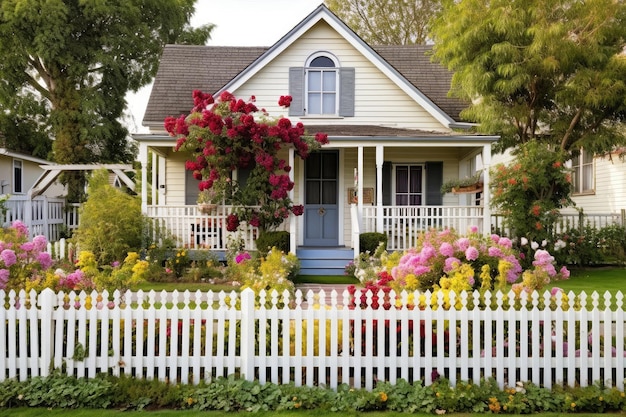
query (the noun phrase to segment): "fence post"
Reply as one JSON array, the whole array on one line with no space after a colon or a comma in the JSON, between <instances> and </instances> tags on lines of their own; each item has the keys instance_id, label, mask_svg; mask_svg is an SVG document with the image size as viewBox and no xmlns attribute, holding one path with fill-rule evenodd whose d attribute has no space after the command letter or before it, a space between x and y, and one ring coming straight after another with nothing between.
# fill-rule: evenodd
<instances>
[{"instance_id":1,"label":"fence post","mask_svg":"<svg viewBox=\"0 0 626 417\"><path fill-rule=\"evenodd\" d=\"M39 294L38 301L40 320L41 337L40 341L41 347L41 361L40 366L41 372L41 376L48 376L53 367L54 347L55 343L54 338L54 309L56 302L56 294L50 288L46 288Z\"/></svg>"},{"instance_id":2,"label":"fence post","mask_svg":"<svg viewBox=\"0 0 626 417\"><path fill-rule=\"evenodd\" d=\"M241 301L241 318L240 345L241 369L242 377L246 380L253 381L255 377L254 372L255 340L256 336L255 327L255 294L252 289L246 288L240 293Z\"/></svg>"}]
</instances>

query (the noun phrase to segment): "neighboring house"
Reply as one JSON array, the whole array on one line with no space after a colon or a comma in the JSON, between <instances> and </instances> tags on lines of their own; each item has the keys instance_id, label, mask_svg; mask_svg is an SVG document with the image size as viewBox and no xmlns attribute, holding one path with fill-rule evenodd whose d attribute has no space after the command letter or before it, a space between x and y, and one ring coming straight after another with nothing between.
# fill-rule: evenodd
<instances>
[{"instance_id":1,"label":"neighboring house","mask_svg":"<svg viewBox=\"0 0 626 417\"><path fill-rule=\"evenodd\" d=\"M59 165L46 160L0 148L0 196L8 196L8 200L4 204L6 211L2 219L1 225L6 226L11 224L14 220L19 220L27 226L32 237L38 235L44 235L49 241L53 242L70 234L72 229L78 226L78 204L68 205L65 199L67 189L57 179L62 172L73 170L89 171L102 168L108 169L111 186L126 187L134 190L134 182L126 175L126 171L132 171L133 167L129 164L90 165Z\"/></svg>"},{"instance_id":2,"label":"neighboring house","mask_svg":"<svg viewBox=\"0 0 626 417\"><path fill-rule=\"evenodd\" d=\"M293 149L285 156L293 167L292 174L295 185L291 199L305 207L304 215L290 218L284 225L291 234L291 247L301 260L304 274L311 257L318 273L339 273L358 250L358 233L384 232L389 236L388 250L402 250L414 246L418 233L431 227L452 227L464 233L469 226L477 226L484 233L490 233L490 220L488 183L492 144L499 137L470 134L459 115L465 104L447 96L452 76L446 69L430 61L428 46L369 46L324 6L320 6L271 47L221 47L170 45L165 47L143 121L150 133L133 135L139 146L139 158L142 165L142 200L144 212L175 235L181 247L225 249L230 236L225 230L223 219L231 208L226 206L209 215L203 214L196 208L197 182L184 168L185 154L172 152L175 141L163 128L164 117L188 113L193 105L192 90L197 89L216 95L227 90L243 100L255 95L257 107L266 109L273 116L286 115L293 123L301 121L311 134L326 132L331 142L304 162L295 159ZM483 168L484 191L477 194L441 194L440 187L445 180L473 175L478 166ZM255 230L249 228L242 236L248 249L254 249ZM289 110L278 107L278 97L289 94L294 98Z\"/></svg>"}]
</instances>

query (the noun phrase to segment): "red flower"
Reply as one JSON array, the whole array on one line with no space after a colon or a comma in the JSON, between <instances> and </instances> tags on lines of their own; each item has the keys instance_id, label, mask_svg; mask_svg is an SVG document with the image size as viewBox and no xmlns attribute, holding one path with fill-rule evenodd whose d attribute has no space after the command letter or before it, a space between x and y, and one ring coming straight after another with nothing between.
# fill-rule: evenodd
<instances>
[{"instance_id":1,"label":"red flower","mask_svg":"<svg viewBox=\"0 0 626 417\"><path fill-rule=\"evenodd\" d=\"M236 231L238 229L240 222L238 217L234 214L230 214L227 218L226 220L227 224L226 229L227 227L227 231L232 232Z\"/></svg>"},{"instance_id":2,"label":"red flower","mask_svg":"<svg viewBox=\"0 0 626 417\"><path fill-rule=\"evenodd\" d=\"M315 140L319 143L323 145L329 143L327 134L318 132L315 136Z\"/></svg>"},{"instance_id":3,"label":"red flower","mask_svg":"<svg viewBox=\"0 0 626 417\"><path fill-rule=\"evenodd\" d=\"M279 100L278 102L279 106L289 108L292 101L292 97L290 96L280 96Z\"/></svg>"},{"instance_id":4,"label":"red flower","mask_svg":"<svg viewBox=\"0 0 626 417\"><path fill-rule=\"evenodd\" d=\"M292 212L295 216L299 216L303 214L304 209L303 205L294 205L292 208Z\"/></svg>"}]
</instances>

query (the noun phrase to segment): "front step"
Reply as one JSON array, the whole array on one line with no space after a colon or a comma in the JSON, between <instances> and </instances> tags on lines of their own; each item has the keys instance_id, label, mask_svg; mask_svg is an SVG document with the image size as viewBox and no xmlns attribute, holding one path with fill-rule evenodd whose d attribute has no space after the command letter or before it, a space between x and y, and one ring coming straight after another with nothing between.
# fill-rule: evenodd
<instances>
[{"instance_id":1,"label":"front step","mask_svg":"<svg viewBox=\"0 0 626 417\"><path fill-rule=\"evenodd\" d=\"M296 255L300 262L300 275L344 275L346 265L353 261L353 256L354 252L351 248L339 247L326 248L324 247L299 247L296 251Z\"/></svg>"}]
</instances>

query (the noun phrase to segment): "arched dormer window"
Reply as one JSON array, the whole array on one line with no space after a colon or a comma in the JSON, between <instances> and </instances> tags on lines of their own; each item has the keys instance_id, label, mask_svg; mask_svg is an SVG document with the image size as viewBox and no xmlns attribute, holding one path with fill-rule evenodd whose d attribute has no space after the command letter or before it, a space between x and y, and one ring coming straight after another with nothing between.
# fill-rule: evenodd
<instances>
[{"instance_id":1,"label":"arched dormer window","mask_svg":"<svg viewBox=\"0 0 626 417\"><path fill-rule=\"evenodd\" d=\"M355 68L341 67L338 59L328 52L319 52L310 56L303 67L293 67L289 69L289 93L293 99L289 111L289 116L336 117L354 117L355 77Z\"/></svg>"},{"instance_id":2,"label":"arched dormer window","mask_svg":"<svg viewBox=\"0 0 626 417\"><path fill-rule=\"evenodd\" d=\"M312 58L305 69L306 75L306 104L305 111L307 115L337 115L338 84L338 66L332 58L326 55L319 55Z\"/></svg>"}]
</instances>

